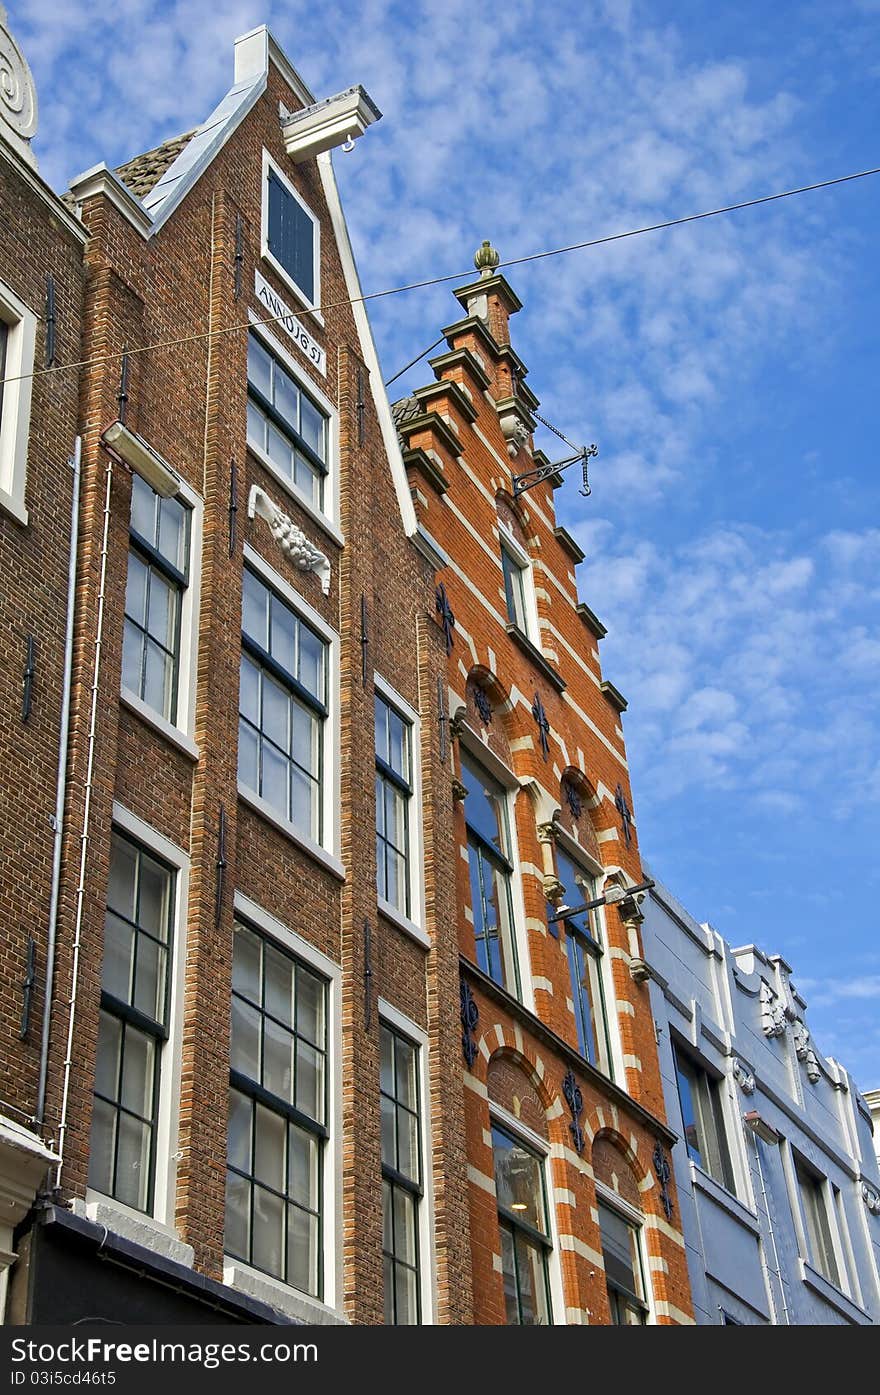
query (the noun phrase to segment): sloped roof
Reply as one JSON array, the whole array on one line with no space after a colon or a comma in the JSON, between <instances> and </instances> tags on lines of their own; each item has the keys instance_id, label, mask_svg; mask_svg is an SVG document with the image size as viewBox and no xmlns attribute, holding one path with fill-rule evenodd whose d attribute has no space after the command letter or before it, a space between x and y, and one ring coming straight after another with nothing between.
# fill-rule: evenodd
<instances>
[{"instance_id":1,"label":"sloped roof","mask_svg":"<svg viewBox=\"0 0 880 1395\"><path fill-rule=\"evenodd\" d=\"M409 419L423 414L424 408L415 396L406 396L391 404L392 414L395 424L399 427Z\"/></svg>"},{"instance_id":2,"label":"sloped roof","mask_svg":"<svg viewBox=\"0 0 880 1395\"><path fill-rule=\"evenodd\" d=\"M174 162L195 134L198 127L186 133L168 140L157 147L136 157L117 168L116 172L122 181L136 197L142 198L152 189Z\"/></svg>"}]
</instances>

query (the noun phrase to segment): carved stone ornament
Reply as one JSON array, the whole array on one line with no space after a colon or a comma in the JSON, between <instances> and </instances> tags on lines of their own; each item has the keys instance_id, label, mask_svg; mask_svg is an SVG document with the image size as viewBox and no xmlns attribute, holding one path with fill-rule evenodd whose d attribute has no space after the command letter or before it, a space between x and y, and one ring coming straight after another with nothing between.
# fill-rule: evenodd
<instances>
[{"instance_id":1,"label":"carved stone ornament","mask_svg":"<svg viewBox=\"0 0 880 1395\"><path fill-rule=\"evenodd\" d=\"M557 826L555 821L551 820L537 824L537 835L540 843L551 845L555 844L557 832Z\"/></svg>"},{"instance_id":2,"label":"carved stone ornament","mask_svg":"<svg viewBox=\"0 0 880 1395\"><path fill-rule=\"evenodd\" d=\"M558 907L562 902L565 896L565 889L562 883L554 874L546 873L543 878L543 890L546 900L555 907Z\"/></svg>"},{"instance_id":3,"label":"carved stone ornament","mask_svg":"<svg viewBox=\"0 0 880 1395\"><path fill-rule=\"evenodd\" d=\"M798 1060L804 1064L808 1078L812 1083L816 1083L820 1078L821 1072L816 1054L811 1042L810 1034L804 1023L799 1019L795 1019L792 1028L792 1032L795 1049Z\"/></svg>"},{"instance_id":4,"label":"carved stone ornament","mask_svg":"<svg viewBox=\"0 0 880 1395\"><path fill-rule=\"evenodd\" d=\"M27 62L7 26L6 8L0 3L0 138L4 138L32 165L36 164L29 143L37 129L37 103L35 86Z\"/></svg>"},{"instance_id":5,"label":"carved stone ornament","mask_svg":"<svg viewBox=\"0 0 880 1395\"><path fill-rule=\"evenodd\" d=\"M466 785L456 777L452 778L452 791L453 801L457 803L463 803L467 797L468 791Z\"/></svg>"},{"instance_id":6,"label":"carved stone ornament","mask_svg":"<svg viewBox=\"0 0 880 1395\"><path fill-rule=\"evenodd\" d=\"M508 454L511 458L515 457L528 442L530 433L524 422L518 418L507 416L501 419L502 430L506 438Z\"/></svg>"},{"instance_id":7,"label":"carved stone ornament","mask_svg":"<svg viewBox=\"0 0 880 1395\"><path fill-rule=\"evenodd\" d=\"M764 1035L769 1038L782 1036L785 1032L787 1023L783 1004L778 997L766 983L762 981L760 990L761 1024Z\"/></svg>"},{"instance_id":8,"label":"carved stone ornament","mask_svg":"<svg viewBox=\"0 0 880 1395\"><path fill-rule=\"evenodd\" d=\"M323 595L329 594L331 565L328 557L313 545L301 529L279 508L265 491L256 485L251 488L248 504L248 517L260 516L266 520L272 533L282 550L299 570L315 572L320 578Z\"/></svg>"},{"instance_id":9,"label":"carved stone ornament","mask_svg":"<svg viewBox=\"0 0 880 1395\"><path fill-rule=\"evenodd\" d=\"M734 1058L732 1065L732 1073L744 1095L751 1095L754 1091L756 1087L756 1082L754 1074L751 1071L740 1059Z\"/></svg>"},{"instance_id":10,"label":"carved stone ornament","mask_svg":"<svg viewBox=\"0 0 880 1395\"><path fill-rule=\"evenodd\" d=\"M862 1198L867 1208L872 1215L880 1215L880 1195L877 1190L866 1183L863 1183L861 1189Z\"/></svg>"}]
</instances>

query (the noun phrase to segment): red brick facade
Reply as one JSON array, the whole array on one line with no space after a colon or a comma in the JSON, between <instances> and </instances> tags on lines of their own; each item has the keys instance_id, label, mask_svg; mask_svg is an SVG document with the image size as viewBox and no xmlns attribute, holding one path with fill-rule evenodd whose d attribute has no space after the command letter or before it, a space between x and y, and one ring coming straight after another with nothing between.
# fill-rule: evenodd
<instances>
[{"instance_id":1,"label":"red brick facade","mask_svg":"<svg viewBox=\"0 0 880 1395\"><path fill-rule=\"evenodd\" d=\"M518 856L511 879L519 952L520 993L503 990L475 968L474 907L468 869L464 785L458 791L458 921L463 977L476 1003L475 1060L465 1077L475 1311L477 1322L505 1321L490 1125L493 1102L545 1140L549 1156L548 1201L555 1218L556 1274L555 1321L609 1322L593 1180L605 1182L620 1198L638 1197L652 1319L662 1323L691 1320L685 1254L677 1222L668 1220L652 1158L658 1142L666 1156L668 1137L647 988L632 981L628 963L641 955L637 913L605 907L604 987L610 1035L610 1063L597 1070L579 1054L565 932L548 930L548 901L560 902L556 860L560 848L596 878L596 892L643 881L634 831L627 841L617 799L632 805L617 691L603 682L596 641L604 629L578 600L574 572L581 551L555 520L553 493L560 475L513 497L513 477L548 463L531 450L532 409L538 404L524 382L526 369L510 344L509 317L520 305L507 283L488 266L476 282L456 292L466 315L444 331L448 348L432 361L437 380L396 407L420 520L450 561L439 574L456 621L447 675L457 763L463 748L506 788ZM501 554L503 538L524 563L525 611L516 625L505 590ZM581 1092L582 1113L575 1118L561 1088L570 1069ZM572 1124L583 1129L583 1145L573 1146Z\"/></svg>"}]
</instances>

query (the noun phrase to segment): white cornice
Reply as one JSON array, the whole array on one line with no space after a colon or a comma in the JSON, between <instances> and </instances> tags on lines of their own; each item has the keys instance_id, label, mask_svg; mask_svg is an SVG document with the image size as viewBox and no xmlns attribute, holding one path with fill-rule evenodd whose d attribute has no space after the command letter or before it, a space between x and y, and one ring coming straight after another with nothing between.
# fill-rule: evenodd
<instances>
[{"instance_id":1,"label":"white cornice","mask_svg":"<svg viewBox=\"0 0 880 1395\"><path fill-rule=\"evenodd\" d=\"M87 199L102 193L124 218L146 239L153 228L152 218L141 202L123 182L117 173L102 162L79 175L71 182L70 191L76 200L79 209Z\"/></svg>"}]
</instances>

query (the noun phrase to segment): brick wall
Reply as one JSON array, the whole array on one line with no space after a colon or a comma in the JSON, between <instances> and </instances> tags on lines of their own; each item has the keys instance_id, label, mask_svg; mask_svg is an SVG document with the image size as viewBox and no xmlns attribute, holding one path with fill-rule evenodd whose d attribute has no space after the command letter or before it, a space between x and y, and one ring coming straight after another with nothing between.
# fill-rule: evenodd
<instances>
[{"instance_id":1,"label":"brick wall","mask_svg":"<svg viewBox=\"0 0 880 1395\"><path fill-rule=\"evenodd\" d=\"M45 990L64 655L73 473L70 465L77 429L77 374L57 373L33 378L25 496L27 525L0 508L0 652L0 890L0 1112L33 1126L37 1105L41 1032ZM80 352L82 289L82 236L42 180L0 147L0 206L3 210L3 235L0 239L0 279L38 318L34 368L45 367L47 276L54 278L56 302L56 362L75 362ZM29 937L35 942L35 979L25 1039L20 1037ZM34 637L35 665L29 717L23 721L23 684L27 639ZM49 1116L42 1131L46 1140L53 1136L55 1121Z\"/></svg>"}]
</instances>

